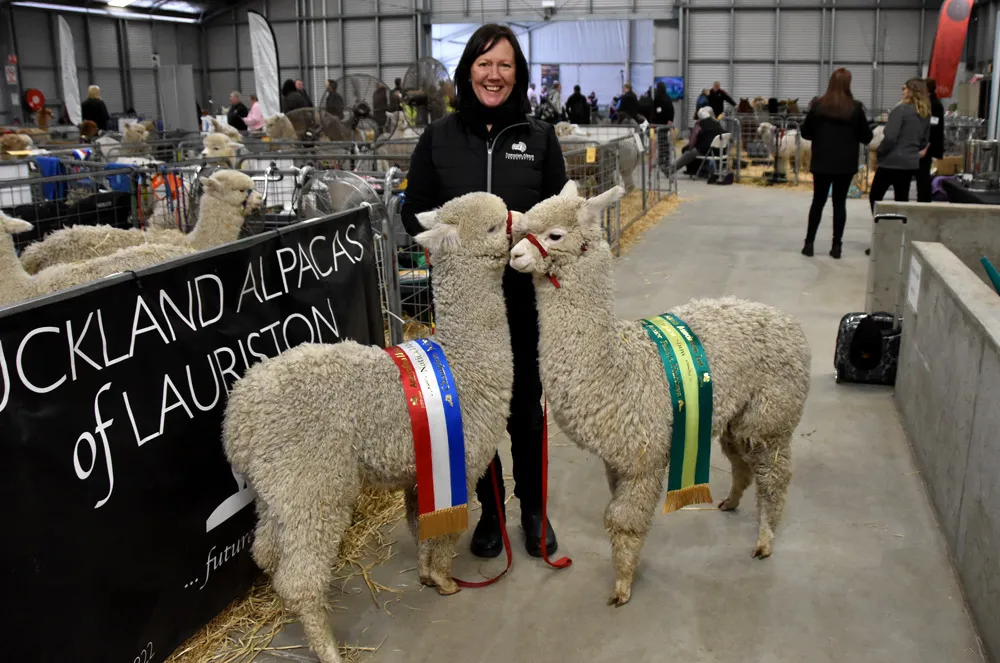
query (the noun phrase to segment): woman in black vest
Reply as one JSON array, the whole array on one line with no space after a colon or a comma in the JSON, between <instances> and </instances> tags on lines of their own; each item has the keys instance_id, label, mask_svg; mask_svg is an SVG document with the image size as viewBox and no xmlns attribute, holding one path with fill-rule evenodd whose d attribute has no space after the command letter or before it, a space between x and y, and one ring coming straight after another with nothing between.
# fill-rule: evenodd
<instances>
[{"instance_id":1,"label":"woman in black vest","mask_svg":"<svg viewBox=\"0 0 1000 663\"><path fill-rule=\"evenodd\" d=\"M432 123L424 130L412 155L402 216L403 224L412 237L423 230L415 214L435 208L456 197L475 191L490 191L503 199L509 210L523 212L544 199L558 194L566 182L565 163L553 126L527 116L530 110L527 94L530 71L514 33L505 26L490 24L480 27L468 41L455 73L457 111ZM507 428L511 438L515 497L519 498L527 551L534 556L541 556L542 410L542 388L538 366L538 323L532 275L519 273L507 266L503 279L514 362L513 394ZM488 472L476 486L483 513L473 535L471 551L479 557L496 557L503 547L491 480ZM551 524L547 524L546 552L552 554L558 546ZM502 477L499 454L493 460Z\"/></svg>"},{"instance_id":2,"label":"woman in black vest","mask_svg":"<svg viewBox=\"0 0 1000 663\"><path fill-rule=\"evenodd\" d=\"M807 233L802 254L810 257L814 255L814 242L828 195L832 188L833 222L833 235L830 256L837 259L841 257L843 235L846 222L846 198L851 183L859 167L859 145L871 143L873 135L862 103L854 99L850 87L852 76L849 70L839 67L831 76L826 93L812 104L801 128L801 137L812 141L813 198L809 213Z\"/></svg>"}]
</instances>

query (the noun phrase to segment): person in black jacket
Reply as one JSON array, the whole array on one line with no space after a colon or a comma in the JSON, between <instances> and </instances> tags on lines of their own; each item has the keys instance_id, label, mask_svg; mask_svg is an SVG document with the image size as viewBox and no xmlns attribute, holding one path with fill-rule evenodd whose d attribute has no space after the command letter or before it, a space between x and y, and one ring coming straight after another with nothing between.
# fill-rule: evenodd
<instances>
[{"instance_id":1,"label":"person in black jacket","mask_svg":"<svg viewBox=\"0 0 1000 663\"><path fill-rule=\"evenodd\" d=\"M506 25L486 24L475 31L466 46L455 73L457 111L431 123L422 134L411 157L402 221L411 237L423 230L415 214L439 207L451 199L474 191L489 191L503 199L510 211L524 212L542 200L558 194L567 181L563 155L552 125L526 116L530 109L527 96L529 69L514 33ZM503 279L514 362L513 391L507 428L511 439L515 496L519 498L527 551L534 556L541 556L543 411L541 406L542 390L538 364L538 326L535 294L532 277L507 267ZM483 510L471 543L471 551L479 557L495 557L503 550L500 523L489 472L480 479L476 491ZM546 552L553 553L558 548L553 528L547 523ZM496 455L493 462L501 477L500 457Z\"/></svg>"},{"instance_id":2,"label":"person in black jacket","mask_svg":"<svg viewBox=\"0 0 1000 663\"><path fill-rule=\"evenodd\" d=\"M88 89L88 97L81 105L81 121L92 120L97 126L98 130L107 130L110 117L110 115L105 103L100 96L100 88L96 85L90 85Z\"/></svg>"},{"instance_id":3,"label":"person in black jacket","mask_svg":"<svg viewBox=\"0 0 1000 663\"><path fill-rule=\"evenodd\" d=\"M575 85L573 94L570 95L566 102L567 113L569 122L580 125L588 125L590 122L590 105L585 97L581 94L581 89L579 85Z\"/></svg>"},{"instance_id":4,"label":"person in black jacket","mask_svg":"<svg viewBox=\"0 0 1000 663\"><path fill-rule=\"evenodd\" d=\"M311 105L304 95L296 87L295 81L291 79L287 79L282 86L281 112L287 113L293 110L301 108L306 108Z\"/></svg>"},{"instance_id":5,"label":"person in black jacket","mask_svg":"<svg viewBox=\"0 0 1000 663\"><path fill-rule=\"evenodd\" d=\"M339 94L337 82L331 79L327 79L326 92L324 106L326 111L338 119L344 119L344 115L345 103L343 97Z\"/></svg>"},{"instance_id":6,"label":"person in black jacket","mask_svg":"<svg viewBox=\"0 0 1000 663\"><path fill-rule=\"evenodd\" d=\"M628 118L638 122L639 108L639 101L630 83L625 83L623 87L623 93L619 99L617 109L617 120L620 122Z\"/></svg>"},{"instance_id":7,"label":"person in black jacket","mask_svg":"<svg viewBox=\"0 0 1000 663\"><path fill-rule=\"evenodd\" d=\"M656 85L655 93L653 99L654 104L652 117L649 122L656 125L665 125L672 124L674 117L674 108L671 100L667 92L665 82L659 81Z\"/></svg>"},{"instance_id":8,"label":"person in black jacket","mask_svg":"<svg viewBox=\"0 0 1000 663\"><path fill-rule=\"evenodd\" d=\"M242 103L240 94L237 90L230 93L230 108L227 114L227 121L230 126L240 131L247 131L247 126L244 120L250 112L246 105Z\"/></svg>"},{"instance_id":9,"label":"person in black jacket","mask_svg":"<svg viewBox=\"0 0 1000 663\"><path fill-rule=\"evenodd\" d=\"M928 90L931 109L930 141L927 151L920 159L916 180L917 188L917 202L932 202L932 180L930 172L933 160L944 158L944 110L943 105L936 95L936 81L932 78L927 78L925 82Z\"/></svg>"},{"instance_id":10,"label":"person in black jacket","mask_svg":"<svg viewBox=\"0 0 1000 663\"><path fill-rule=\"evenodd\" d=\"M830 255L838 260L841 256L842 239L846 222L846 198L851 183L859 168L859 144L869 144L874 136L862 103L854 100L850 87L852 76L850 70L839 68L831 75L826 93L811 106L801 127L801 137L812 141L813 198L809 212L807 232L802 255L814 256L814 242L829 192L832 187L833 223L833 236Z\"/></svg>"},{"instance_id":11,"label":"person in black jacket","mask_svg":"<svg viewBox=\"0 0 1000 663\"><path fill-rule=\"evenodd\" d=\"M708 92L707 99L708 105L712 108L716 118L723 113L726 101L734 107L738 105L736 101L722 88L719 81L714 81L712 89Z\"/></svg>"},{"instance_id":12,"label":"person in black jacket","mask_svg":"<svg viewBox=\"0 0 1000 663\"><path fill-rule=\"evenodd\" d=\"M699 156L707 156L712 149L712 144L716 137L722 134L723 130L719 121L714 117L712 109L705 105L696 112L698 120L692 129L689 139L688 145L683 148L681 155L673 165L663 172L669 175L670 170L678 170L686 167L688 174L695 175L700 165L696 163Z\"/></svg>"}]
</instances>

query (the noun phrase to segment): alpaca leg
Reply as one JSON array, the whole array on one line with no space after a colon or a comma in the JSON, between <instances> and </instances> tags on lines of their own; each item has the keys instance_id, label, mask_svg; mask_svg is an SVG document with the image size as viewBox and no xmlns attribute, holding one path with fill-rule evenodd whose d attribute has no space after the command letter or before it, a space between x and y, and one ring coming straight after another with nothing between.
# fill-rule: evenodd
<instances>
[{"instance_id":1,"label":"alpaca leg","mask_svg":"<svg viewBox=\"0 0 1000 663\"><path fill-rule=\"evenodd\" d=\"M418 576L422 584L428 586L437 586L432 577L432 559L433 541L419 541L419 527L417 493L415 486L405 490L406 517L408 526L417 546L418 558Z\"/></svg>"},{"instance_id":2,"label":"alpaca leg","mask_svg":"<svg viewBox=\"0 0 1000 663\"><path fill-rule=\"evenodd\" d=\"M321 663L342 663L330 622L326 597L332 569L336 561L343 533L350 524L351 506L339 506L322 514L325 518L308 519L301 517L294 523L284 522L280 535L281 555L272 583L276 592L281 596L289 610L299 618L311 647L316 653Z\"/></svg>"},{"instance_id":3,"label":"alpaca leg","mask_svg":"<svg viewBox=\"0 0 1000 663\"><path fill-rule=\"evenodd\" d=\"M257 504L258 521L251 550L252 557L257 565L269 575L273 576L277 568L279 557L279 525L277 520L263 500L258 497Z\"/></svg>"},{"instance_id":4,"label":"alpaca leg","mask_svg":"<svg viewBox=\"0 0 1000 663\"><path fill-rule=\"evenodd\" d=\"M430 565L428 582L421 578L423 584L437 587L439 594L444 595L456 594L460 589L452 576L452 564L459 535L456 533L436 538L428 542L429 548Z\"/></svg>"},{"instance_id":5,"label":"alpaca leg","mask_svg":"<svg viewBox=\"0 0 1000 663\"><path fill-rule=\"evenodd\" d=\"M609 532L611 540L613 565L615 572L615 589L607 605L622 606L629 601L635 572L638 565L641 552L662 487L662 475L658 474L634 477L618 477L613 497L605 512L605 525Z\"/></svg>"},{"instance_id":6,"label":"alpaca leg","mask_svg":"<svg viewBox=\"0 0 1000 663\"><path fill-rule=\"evenodd\" d=\"M719 503L719 509L726 511L737 509L745 491L752 482L753 474L748 464L742 456L735 440L728 433L723 435L720 442L723 451L731 463L732 471L732 482L729 496Z\"/></svg>"},{"instance_id":7,"label":"alpaca leg","mask_svg":"<svg viewBox=\"0 0 1000 663\"><path fill-rule=\"evenodd\" d=\"M757 444L749 460L755 477L758 508L758 536L753 553L753 557L766 558L771 555L774 533L780 522L786 501L788 485L791 477L790 456L790 436L765 440Z\"/></svg>"},{"instance_id":8,"label":"alpaca leg","mask_svg":"<svg viewBox=\"0 0 1000 663\"><path fill-rule=\"evenodd\" d=\"M606 474L608 485L613 497L616 492L619 480L616 472L609 464L605 463Z\"/></svg>"}]
</instances>

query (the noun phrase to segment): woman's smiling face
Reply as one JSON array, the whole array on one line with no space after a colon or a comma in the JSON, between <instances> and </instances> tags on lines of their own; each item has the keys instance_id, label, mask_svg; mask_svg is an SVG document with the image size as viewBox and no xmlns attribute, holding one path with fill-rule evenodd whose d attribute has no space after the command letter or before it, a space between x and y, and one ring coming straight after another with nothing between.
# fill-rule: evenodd
<instances>
[{"instance_id":1,"label":"woman's smiling face","mask_svg":"<svg viewBox=\"0 0 1000 663\"><path fill-rule=\"evenodd\" d=\"M512 92L516 77L515 56L513 46L505 39L501 38L494 43L491 48L476 58L472 67L471 78L472 85L475 95L484 106L494 108L503 104Z\"/></svg>"}]
</instances>

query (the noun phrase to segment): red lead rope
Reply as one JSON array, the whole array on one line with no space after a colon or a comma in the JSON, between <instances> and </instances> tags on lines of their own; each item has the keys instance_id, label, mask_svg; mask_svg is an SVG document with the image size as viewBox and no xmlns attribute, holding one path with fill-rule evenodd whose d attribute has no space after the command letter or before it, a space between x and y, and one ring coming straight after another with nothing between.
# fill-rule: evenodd
<instances>
[{"instance_id":1,"label":"red lead rope","mask_svg":"<svg viewBox=\"0 0 1000 663\"><path fill-rule=\"evenodd\" d=\"M543 409L542 472L542 507L541 550L543 560L549 565L558 569L568 568L573 563L569 557L563 557L554 561L550 561L546 548L547 519L548 473L548 436L547 401ZM504 510L500 493L498 476L495 463L491 461L489 468L498 517L500 521L501 533L507 560L505 568L496 576L485 581L471 582L453 578L458 585L463 588L483 588L491 585L507 574L512 565L512 548L506 526L504 515ZM529 234L528 238L540 251L543 258L548 254L534 236ZM508 235L512 236L512 214L508 210L506 229ZM559 287L558 281L554 277L550 276L555 286Z\"/></svg>"},{"instance_id":2,"label":"red lead rope","mask_svg":"<svg viewBox=\"0 0 1000 663\"><path fill-rule=\"evenodd\" d=\"M543 409L543 430L542 453L542 515L541 538L541 549L543 560L549 565L557 569L562 569L567 568L572 564L572 560L566 556L554 561L550 561L546 548L547 520L548 474L548 432L547 409L547 399Z\"/></svg>"},{"instance_id":3,"label":"red lead rope","mask_svg":"<svg viewBox=\"0 0 1000 663\"><path fill-rule=\"evenodd\" d=\"M548 253L537 238L532 234L529 233L525 236L527 240L537 248L542 258L547 258ZM553 285L557 288L561 287L557 278L551 274L547 274L547 277Z\"/></svg>"}]
</instances>

